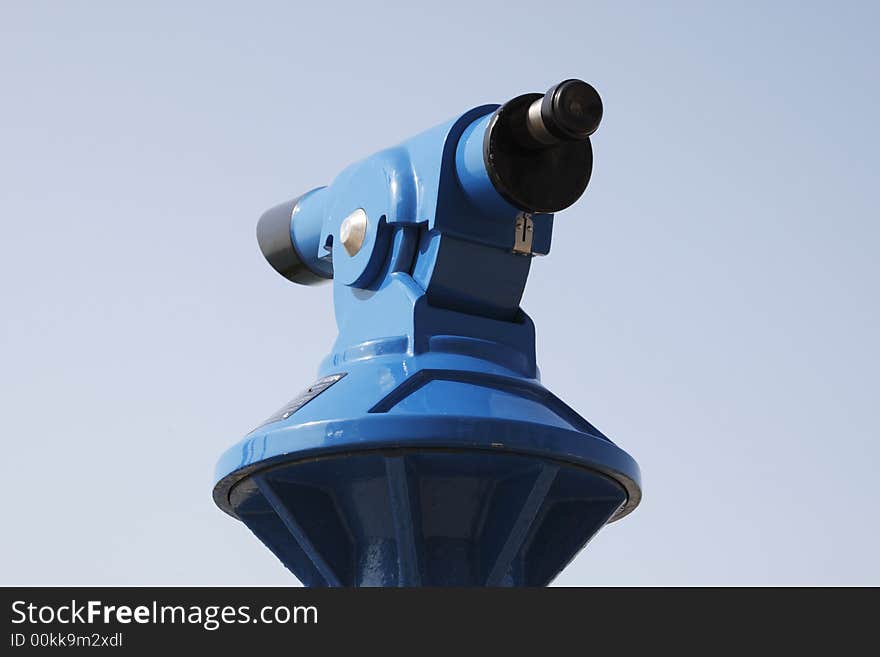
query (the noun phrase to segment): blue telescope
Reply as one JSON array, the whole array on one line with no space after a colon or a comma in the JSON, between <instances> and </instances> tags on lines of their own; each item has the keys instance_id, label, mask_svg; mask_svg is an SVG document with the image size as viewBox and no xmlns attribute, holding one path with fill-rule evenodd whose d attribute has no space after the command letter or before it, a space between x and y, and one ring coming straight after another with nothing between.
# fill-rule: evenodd
<instances>
[{"instance_id":1,"label":"blue telescope","mask_svg":"<svg viewBox=\"0 0 880 657\"><path fill-rule=\"evenodd\" d=\"M502 105L481 105L442 125L347 167L332 183L268 210L258 222L257 237L262 252L276 272L301 285L332 282L339 337L321 364L317 380L223 455L217 464L214 500L222 510L243 522L305 586L540 586L548 584L605 524L629 514L640 502L640 474L635 460L539 382L533 322L519 306L533 257L549 253L554 214L573 204L586 190L592 167L591 137L602 117L602 102L594 88L579 80L565 80L543 94L523 94Z\"/></svg>"}]
</instances>

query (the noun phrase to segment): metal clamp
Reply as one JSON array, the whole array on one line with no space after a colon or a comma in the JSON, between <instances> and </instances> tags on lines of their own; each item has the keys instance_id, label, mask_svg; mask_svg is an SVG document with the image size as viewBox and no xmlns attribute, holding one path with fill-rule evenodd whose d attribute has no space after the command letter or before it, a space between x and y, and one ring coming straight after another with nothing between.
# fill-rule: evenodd
<instances>
[{"instance_id":1,"label":"metal clamp","mask_svg":"<svg viewBox=\"0 0 880 657\"><path fill-rule=\"evenodd\" d=\"M516 217L514 241L512 252L521 255L532 255L532 249L534 229L533 217L530 213L521 212Z\"/></svg>"}]
</instances>

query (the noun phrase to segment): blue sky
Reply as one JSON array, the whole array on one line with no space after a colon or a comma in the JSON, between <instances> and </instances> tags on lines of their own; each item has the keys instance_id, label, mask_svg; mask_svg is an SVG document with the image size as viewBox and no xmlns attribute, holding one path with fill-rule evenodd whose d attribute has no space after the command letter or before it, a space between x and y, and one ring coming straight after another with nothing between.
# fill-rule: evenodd
<instances>
[{"instance_id":1,"label":"blue sky","mask_svg":"<svg viewBox=\"0 0 880 657\"><path fill-rule=\"evenodd\" d=\"M534 263L523 306L536 322L543 382L640 461L645 498L636 513L602 531L556 582L560 584L880 584L877 474L880 458L877 422L880 247L877 206L878 101L875 3L717 3L457 2L440 3L145 3L6 3L0 11L0 220L2 480L8 489L0 584L282 584L294 581L267 550L211 503L212 465L223 450L312 380L335 335L330 289L290 286L264 263L254 240L254 223L268 206L327 182L348 163L485 102L496 102L576 76L592 82L604 97L605 118L594 138L594 177L584 198L557 218L552 254Z\"/></svg>"}]
</instances>

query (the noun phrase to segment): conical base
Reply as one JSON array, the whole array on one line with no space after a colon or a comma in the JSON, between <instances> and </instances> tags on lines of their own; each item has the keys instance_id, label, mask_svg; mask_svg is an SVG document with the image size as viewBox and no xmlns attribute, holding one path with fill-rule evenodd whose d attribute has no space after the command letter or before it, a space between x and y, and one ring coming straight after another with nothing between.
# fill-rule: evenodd
<instances>
[{"instance_id":1,"label":"conical base","mask_svg":"<svg viewBox=\"0 0 880 657\"><path fill-rule=\"evenodd\" d=\"M284 463L253 472L238 482L230 491L229 502L235 513L306 586L540 586L549 583L628 499L625 489L609 477L584 467L518 454L475 449L363 451Z\"/></svg>"}]
</instances>

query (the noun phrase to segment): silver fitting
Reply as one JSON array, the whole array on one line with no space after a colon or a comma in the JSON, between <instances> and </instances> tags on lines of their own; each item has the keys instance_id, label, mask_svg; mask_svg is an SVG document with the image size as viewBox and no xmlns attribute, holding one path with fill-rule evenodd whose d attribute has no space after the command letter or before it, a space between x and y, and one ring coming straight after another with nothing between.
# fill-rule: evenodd
<instances>
[{"instance_id":1,"label":"silver fitting","mask_svg":"<svg viewBox=\"0 0 880 657\"><path fill-rule=\"evenodd\" d=\"M514 242L512 252L519 255L532 255L532 251L534 228L533 219L530 213L520 212L516 218Z\"/></svg>"}]
</instances>

